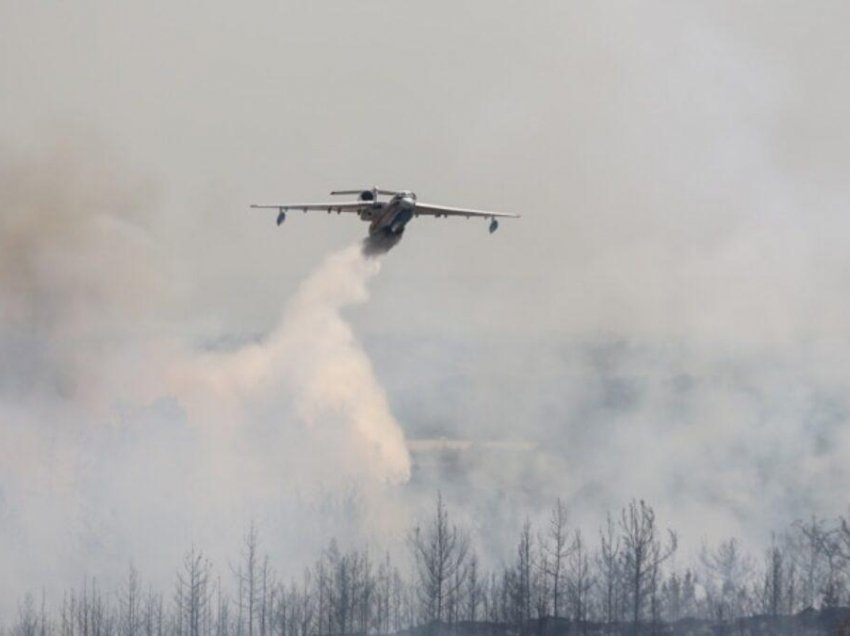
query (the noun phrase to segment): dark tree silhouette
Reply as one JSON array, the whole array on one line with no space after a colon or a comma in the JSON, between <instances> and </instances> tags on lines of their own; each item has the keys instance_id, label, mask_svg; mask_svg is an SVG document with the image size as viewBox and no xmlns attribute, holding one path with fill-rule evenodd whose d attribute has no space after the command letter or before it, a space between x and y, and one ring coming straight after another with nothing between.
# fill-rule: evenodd
<instances>
[{"instance_id":1,"label":"dark tree silhouette","mask_svg":"<svg viewBox=\"0 0 850 636\"><path fill-rule=\"evenodd\" d=\"M456 526L450 523L447 510L443 502L442 495L438 492L435 513L430 523L423 529L418 527L414 529L409 541L415 564L418 582L416 588L424 620L446 620L446 609L451 599L460 589L465 579L468 551L468 540L466 534Z\"/></svg>"}]
</instances>

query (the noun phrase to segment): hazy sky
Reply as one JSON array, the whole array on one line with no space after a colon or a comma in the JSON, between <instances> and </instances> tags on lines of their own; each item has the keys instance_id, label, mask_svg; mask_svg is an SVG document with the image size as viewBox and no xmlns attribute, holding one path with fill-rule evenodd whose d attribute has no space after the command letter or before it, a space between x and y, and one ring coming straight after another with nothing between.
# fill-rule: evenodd
<instances>
[{"instance_id":1,"label":"hazy sky","mask_svg":"<svg viewBox=\"0 0 850 636\"><path fill-rule=\"evenodd\" d=\"M278 230L271 214L247 209L251 201L322 200L330 189L369 186L413 189L423 201L522 213L491 237L481 221L417 219L368 285L370 298L345 313L407 438L442 437L524 443L439 459L415 455L412 482L382 495L407 512L440 486L456 500L505 517L507 535L561 494L585 520L634 496L648 498L693 543L737 533L757 542L796 516L846 511L850 469L850 348L848 344L850 105L850 5L844 2L286 2L222 3L4 2L0 6L0 233L0 383L5 445L0 458L0 520L7 545L45 521L31 510L30 465L53 461L83 421L114 422L118 411L169 429L189 408L151 377L174 351L226 351L274 332L286 301L326 256L362 238L367 227L355 218L294 215ZM98 486L80 482L71 459L67 476L48 471L36 490L48 500ZM88 510L125 496L119 484L100 499L84 497ZM127 547L117 538L110 557L125 559Z\"/></svg>"}]
</instances>

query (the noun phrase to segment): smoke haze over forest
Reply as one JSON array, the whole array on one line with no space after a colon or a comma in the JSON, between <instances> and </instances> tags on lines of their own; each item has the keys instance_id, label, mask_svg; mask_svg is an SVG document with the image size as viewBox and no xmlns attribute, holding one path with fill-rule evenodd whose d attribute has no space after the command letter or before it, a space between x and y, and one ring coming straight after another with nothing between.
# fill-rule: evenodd
<instances>
[{"instance_id":1,"label":"smoke haze over forest","mask_svg":"<svg viewBox=\"0 0 850 636\"><path fill-rule=\"evenodd\" d=\"M524 518L541 523L558 497L589 533L633 498L651 501L662 523L680 532L679 560L693 559L701 544L736 536L756 554L795 519L847 514L850 479L850 334L847 158L850 153L848 7L844 2L633 4L475 2L460 9L449 3L255 3L245 9L214 1L201 10L162 3L6 4L0 7L0 549L0 619L27 590L58 594L87 575L118 584L132 560L157 585L169 582L188 545L196 544L223 569L254 521L270 554L298 574L334 536L346 546L378 545L404 555L406 537L440 490L490 566L512 557ZM246 205L257 200L322 199L326 190L373 185L411 189L434 202L523 213L491 237L480 222L417 219L393 252L368 260L356 248L367 228L356 219L294 214L284 227Z\"/></svg>"}]
</instances>

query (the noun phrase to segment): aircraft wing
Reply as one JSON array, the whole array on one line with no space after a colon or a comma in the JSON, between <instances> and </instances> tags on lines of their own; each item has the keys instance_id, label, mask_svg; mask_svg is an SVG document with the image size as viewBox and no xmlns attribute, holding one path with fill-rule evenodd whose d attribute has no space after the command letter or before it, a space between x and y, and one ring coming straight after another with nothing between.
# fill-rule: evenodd
<instances>
[{"instance_id":1,"label":"aircraft wing","mask_svg":"<svg viewBox=\"0 0 850 636\"><path fill-rule=\"evenodd\" d=\"M425 215L437 217L441 217L456 216L469 218L474 217L493 218L497 217L516 218L520 218L518 214L487 211L462 208L450 207L417 202L414 209L414 216Z\"/></svg>"},{"instance_id":2,"label":"aircraft wing","mask_svg":"<svg viewBox=\"0 0 850 636\"><path fill-rule=\"evenodd\" d=\"M372 208L375 202L369 201L357 201L355 202L338 202L316 203L293 203L271 204L251 204L250 208L275 209L279 211L298 210L308 211L345 212L353 212L357 213Z\"/></svg>"}]
</instances>

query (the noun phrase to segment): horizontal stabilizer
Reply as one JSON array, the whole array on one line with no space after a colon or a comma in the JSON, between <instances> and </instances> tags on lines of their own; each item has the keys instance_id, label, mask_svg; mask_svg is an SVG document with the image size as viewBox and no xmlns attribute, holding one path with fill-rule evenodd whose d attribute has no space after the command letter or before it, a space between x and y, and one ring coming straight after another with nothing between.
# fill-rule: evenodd
<instances>
[{"instance_id":1,"label":"horizontal stabilizer","mask_svg":"<svg viewBox=\"0 0 850 636\"><path fill-rule=\"evenodd\" d=\"M369 191L378 194L391 196L396 194L399 192L395 191L387 190L375 187L370 188L364 188L353 190L336 190L329 193L332 195L358 195L365 191Z\"/></svg>"}]
</instances>

